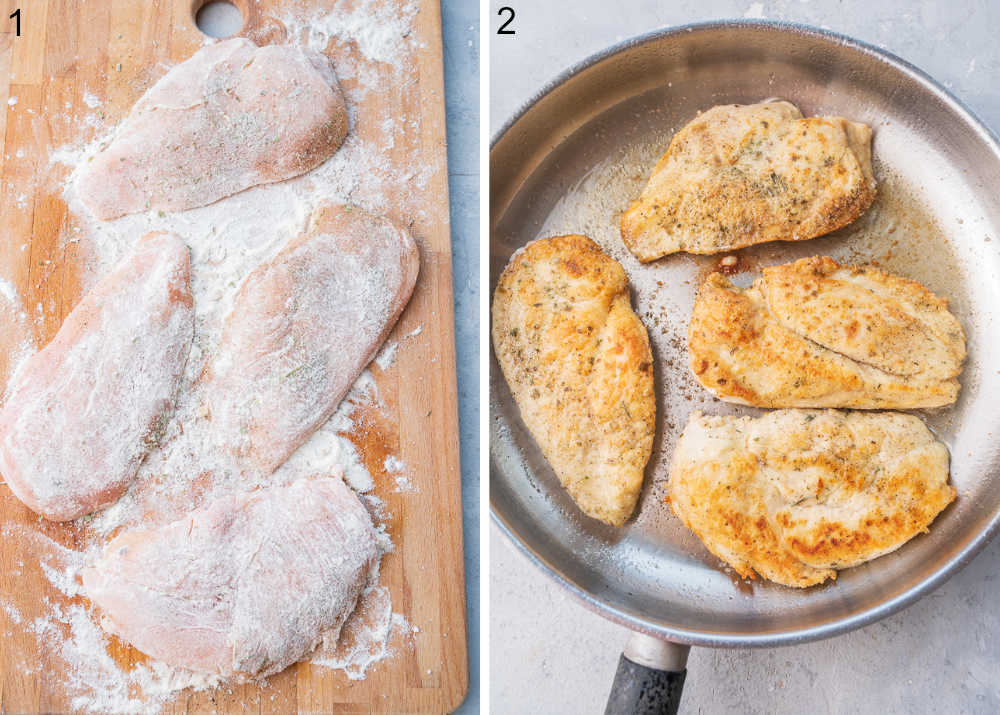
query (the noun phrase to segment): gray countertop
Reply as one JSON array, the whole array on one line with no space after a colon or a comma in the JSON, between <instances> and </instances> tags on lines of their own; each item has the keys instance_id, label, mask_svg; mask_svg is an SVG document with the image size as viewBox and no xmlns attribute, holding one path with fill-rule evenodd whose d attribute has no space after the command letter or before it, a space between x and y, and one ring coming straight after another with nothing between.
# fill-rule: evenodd
<instances>
[{"instance_id":1,"label":"gray countertop","mask_svg":"<svg viewBox=\"0 0 1000 715\"><path fill-rule=\"evenodd\" d=\"M1000 601L994 589L1000 586L1000 542L998 538L949 582L908 609L869 627L827 641L775 649L748 650L692 649L681 713L737 713L1000 713ZM887 49L925 70L967 103L994 131L1000 131L1000 94L994 87L1000 68L1000 46L995 35L1000 23L1000 3L957 0L950 2L791 0L772 2L733 2L725 0L623 0L619 2L577 0L573 3L491 2L485 21L495 33L500 5L516 8L515 36L491 36L491 132L495 132L528 98L566 67L622 39L661 27L722 18L765 18L800 22L840 32ZM491 710L497 713L602 713L626 631L588 611L539 573L491 526L490 555L490 612Z\"/></svg>"},{"instance_id":2,"label":"gray countertop","mask_svg":"<svg viewBox=\"0 0 1000 715\"><path fill-rule=\"evenodd\" d=\"M469 694L457 713L480 712L479 673L480 572L479 377L479 215L479 136L480 132L479 89L480 24L478 3L473 0L442 0L442 26L444 62L453 276L457 359L461 463L463 498L465 564L470 680Z\"/></svg>"}]
</instances>

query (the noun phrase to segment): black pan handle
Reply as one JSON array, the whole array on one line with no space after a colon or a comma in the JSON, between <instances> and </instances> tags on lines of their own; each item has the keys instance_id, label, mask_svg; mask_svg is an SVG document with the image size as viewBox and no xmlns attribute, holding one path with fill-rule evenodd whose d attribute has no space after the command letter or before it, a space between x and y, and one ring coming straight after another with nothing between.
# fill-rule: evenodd
<instances>
[{"instance_id":1,"label":"black pan handle","mask_svg":"<svg viewBox=\"0 0 1000 715\"><path fill-rule=\"evenodd\" d=\"M604 715L677 715L686 673L686 664L689 646L666 641L633 631L629 637L620 660Z\"/></svg>"}]
</instances>

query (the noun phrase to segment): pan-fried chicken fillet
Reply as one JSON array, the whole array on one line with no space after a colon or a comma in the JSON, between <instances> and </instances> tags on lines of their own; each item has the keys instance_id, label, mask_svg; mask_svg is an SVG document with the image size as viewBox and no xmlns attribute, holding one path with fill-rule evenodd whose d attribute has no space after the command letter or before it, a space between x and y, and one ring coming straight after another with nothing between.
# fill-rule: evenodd
<instances>
[{"instance_id":1,"label":"pan-fried chicken fillet","mask_svg":"<svg viewBox=\"0 0 1000 715\"><path fill-rule=\"evenodd\" d=\"M903 409L941 406L955 402L960 386L957 379L966 355L965 338L961 325L948 310L947 300L938 297L918 283L866 266L841 266L829 257L815 257L763 269L761 277L747 290L740 290L718 272L710 275L698 292L689 329L690 365L700 383L725 401L762 407L837 407L871 409Z\"/></svg>"},{"instance_id":2,"label":"pan-fried chicken fillet","mask_svg":"<svg viewBox=\"0 0 1000 715\"><path fill-rule=\"evenodd\" d=\"M288 244L277 256L255 269L240 288L226 322L219 348L207 372L205 401L224 444L266 474L277 468L330 416L387 337L411 296L419 268L419 253L411 234L384 218L377 217L356 207L325 204L314 210L308 229Z\"/></svg>"},{"instance_id":3,"label":"pan-fried chicken fillet","mask_svg":"<svg viewBox=\"0 0 1000 715\"><path fill-rule=\"evenodd\" d=\"M871 131L868 126L838 117L804 117L790 102L776 101L750 105L722 105L705 111L675 135L638 200L622 215L621 237L632 252L644 263L678 251L700 254L712 254L774 240L798 241L819 236L849 224L864 212L874 200L876 185L871 165Z\"/></svg>"},{"instance_id":4,"label":"pan-fried chicken fillet","mask_svg":"<svg viewBox=\"0 0 1000 715\"><path fill-rule=\"evenodd\" d=\"M931 522L957 495L948 483L949 453L918 418L909 414L790 410L778 410L760 417L708 416L694 412L675 448L671 472L669 501L675 513L711 550L745 578L757 575L784 585L803 588L836 578L837 570L855 566L897 549L915 535L927 531Z\"/></svg>"},{"instance_id":5,"label":"pan-fried chicken fillet","mask_svg":"<svg viewBox=\"0 0 1000 715\"><path fill-rule=\"evenodd\" d=\"M174 234L149 234L139 242L135 250L94 286L71 311L50 343L29 359L8 387L5 405L0 414L0 473L14 494L32 510L53 521L71 520L111 504L125 491L149 450L156 445L166 428L193 337L194 323L188 247Z\"/></svg>"},{"instance_id":6,"label":"pan-fried chicken fillet","mask_svg":"<svg viewBox=\"0 0 1000 715\"><path fill-rule=\"evenodd\" d=\"M82 572L85 593L104 612L103 627L151 656L170 665L242 680L276 673L310 654L323 638L335 643L344 622L353 610L379 555L375 531L368 512L340 478L298 480L289 486L264 488L250 495L225 496L175 522L157 528L128 531L116 537L106 547L102 558Z\"/></svg>"},{"instance_id":7,"label":"pan-fried chicken fillet","mask_svg":"<svg viewBox=\"0 0 1000 715\"><path fill-rule=\"evenodd\" d=\"M203 206L256 185L284 180L307 172L329 158L343 142L349 128L345 101L328 57L314 51L287 45L258 47L244 38L235 38L204 47L163 76L136 103L111 142L79 171L77 187L82 202L101 220L154 209L173 211Z\"/></svg>"},{"instance_id":8,"label":"pan-fried chicken fillet","mask_svg":"<svg viewBox=\"0 0 1000 715\"><path fill-rule=\"evenodd\" d=\"M623 525L634 509L651 452L655 422L652 358L646 329L631 308L626 275L620 264L603 253L595 243L584 236L572 235L536 240L513 257L500 278L493 300L493 343L499 363L525 423L560 480L582 511L594 518L616 526Z\"/></svg>"}]
</instances>

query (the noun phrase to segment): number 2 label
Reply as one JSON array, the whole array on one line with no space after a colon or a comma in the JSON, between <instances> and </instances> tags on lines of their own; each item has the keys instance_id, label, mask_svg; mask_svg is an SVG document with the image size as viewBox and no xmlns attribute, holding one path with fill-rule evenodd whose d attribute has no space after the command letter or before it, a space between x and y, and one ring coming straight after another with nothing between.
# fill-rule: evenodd
<instances>
[{"instance_id":1,"label":"number 2 label","mask_svg":"<svg viewBox=\"0 0 1000 715\"><path fill-rule=\"evenodd\" d=\"M498 35L513 35L517 33L514 29L506 29L513 21L515 17L515 13L514 9L508 6L504 6L498 11L498 15L502 18L506 18L499 28L497 32Z\"/></svg>"}]
</instances>

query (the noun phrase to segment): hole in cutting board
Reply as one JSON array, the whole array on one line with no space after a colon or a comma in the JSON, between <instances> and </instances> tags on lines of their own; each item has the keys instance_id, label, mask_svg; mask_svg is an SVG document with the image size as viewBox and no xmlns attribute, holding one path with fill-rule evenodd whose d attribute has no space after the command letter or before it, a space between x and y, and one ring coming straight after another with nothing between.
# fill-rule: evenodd
<instances>
[{"instance_id":1,"label":"hole in cutting board","mask_svg":"<svg viewBox=\"0 0 1000 715\"><path fill-rule=\"evenodd\" d=\"M195 24L202 33L214 38L226 38L235 34L242 28L244 20L241 11L233 4L224 0L212 0L199 8L195 16Z\"/></svg>"}]
</instances>

